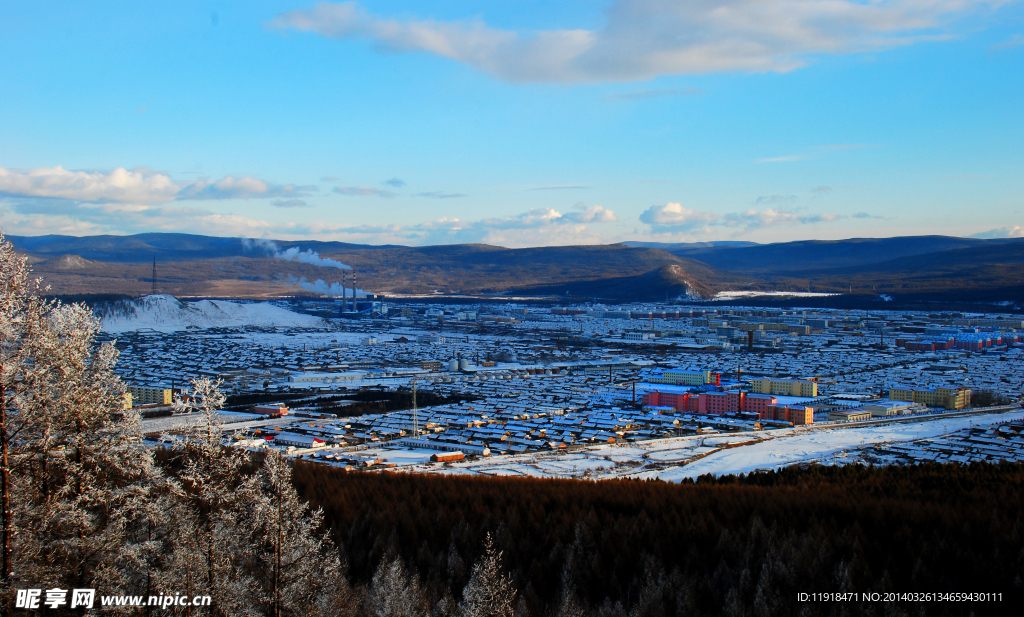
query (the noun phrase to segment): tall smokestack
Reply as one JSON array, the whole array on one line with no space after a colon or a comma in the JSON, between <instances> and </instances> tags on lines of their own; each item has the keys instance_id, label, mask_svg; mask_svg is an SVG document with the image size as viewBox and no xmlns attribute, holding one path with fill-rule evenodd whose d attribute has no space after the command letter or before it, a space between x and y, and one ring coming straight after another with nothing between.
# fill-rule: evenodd
<instances>
[{"instance_id":1,"label":"tall smokestack","mask_svg":"<svg viewBox=\"0 0 1024 617\"><path fill-rule=\"evenodd\" d=\"M156 259L155 255L153 259L152 276L152 295L156 295L157 291L156 284Z\"/></svg>"}]
</instances>

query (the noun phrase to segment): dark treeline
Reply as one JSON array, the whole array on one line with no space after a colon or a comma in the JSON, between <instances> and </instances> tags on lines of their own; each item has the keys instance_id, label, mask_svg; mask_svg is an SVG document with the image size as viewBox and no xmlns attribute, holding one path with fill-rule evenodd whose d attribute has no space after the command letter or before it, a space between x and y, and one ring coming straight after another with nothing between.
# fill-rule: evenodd
<instances>
[{"instance_id":1,"label":"dark treeline","mask_svg":"<svg viewBox=\"0 0 1024 617\"><path fill-rule=\"evenodd\" d=\"M367 583L382 560L398 554L422 577L425 592L433 598L459 594L480 554L485 533L492 532L521 596L520 606L532 615L820 615L1013 614L1023 587L1024 466L979 464L896 467L809 467L676 484L639 481L586 481L352 472L299 462L293 476L300 495L325 509L325 521L344 552L354 584ZM1001 592L1004 600L999 604L914 603L799 603L797 592L926 592L930 591Z\"/></svg>"}]
</instances>

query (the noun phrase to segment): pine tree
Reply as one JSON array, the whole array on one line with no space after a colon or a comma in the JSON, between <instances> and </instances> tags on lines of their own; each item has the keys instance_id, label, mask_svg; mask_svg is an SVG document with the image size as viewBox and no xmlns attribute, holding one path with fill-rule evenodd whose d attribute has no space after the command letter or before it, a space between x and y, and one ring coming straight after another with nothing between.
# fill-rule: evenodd
<instances>
[{"instance_id":1,"label":"pine tree","mask_svg":"<svg viewBox=\"0 0 1024 617\"><path fill-rule=\"evenodd\" d=\"M292 482L292 469L287 460L277 452L269 452L258 473L257 491L248 518L254 522L253 544L255 552L252 567L267 614L276 617L284 615L339 616L349 612L351 597L335 547L328 537L319 533L323 518L322 509L310 513L305 503L301 502Z\"/></svg>"},{"instance_id":2,"label":"pine tree","mask_svg":"<svg viewBox=\"0 0 1024 617\"><path fill-rule=\"evenodd\" d=\"M167 568L161 573L163 584L184 584L187 594L194 590L211 595L215 603L210 613L226 615L266 615L343 616L351 613L351 593L335 546L321 531L322 511L309 512L292 484L290 463L276 451L267 454L257 472L250 473L253 462L246 451L225 446L219 411L225 400L218 383L205 378L192 381L191 391L175 399L175 412L195 417L175 447L182 470L178 475L182 488L174 515L177 520L173 551Z\"/></svg>"},{"instance_id":3,"label":"pine tree","mask_svg":"<svg viewBox=\"0 0 1024 617\"><path fill-rule=\"evenodd\" d=\"M169 486L153 463L151 452L143 447L138 415L123 408L125 388L113 371L118 355L112 344L96 345L100 324L89 309L81 305L64 306L39 299L40 284L29 282L26 260L17 257L9 243L0 238L0 346L2 350L2 387L0 391L0 498L3 502L2 537L5 595L17 581L64 587L101 587L113 591L135 587L151 568L155 546L141 531L155 516L154 506Z\"/></svg>"},{"instance_id":4,"label":"pine tree","mask_svg":"<svg viewBox=\"0 0 1024 617\"><path fill-rule=\"evenodd\" d=\"M484 547L485 552L479 561L474 565L470 579L463 591L463 600L460 606L463 617L513 617L516 591L512 583L511 577L502 573L501 564L502 552L495 549L490 532L485 537Z\"/></svg>"},{"instance_id":5,"label":"pine tree","mask_svg":"<svg viewBox=\"0 0 1024 617\"><path fill-rule=\"evenodd\" d=\"M175 398L174 405L176 413L191 414L196 419L186 426L184 437L175 443L177 460L183 465L178 477L182 487L173 517L178 520L169 566L163 574L168 583L184 584L186 593L201 593L210 595L213 602L209 612L215 615L258 615L259 587L244 568L254 548L249 543L252 526L246 523L246 509L258 491L256 477L242 473L250 461L243 451L225 447L223 443L223 428L218 411L225 400L217 382L202 377L191 382L191 391Z\"/></svg>"},{"instance_id":6,"label":"pine tree","mask_svg":"<svg viewBox=\"0 0 1024 617\"><path fill-rule=\"evenodd\" d=\"M16 437L24 426L25 417L15 413L17 408L16 399L23 391L27 373L32 372L32 363L28 361L27 345L51 306L41 300L38 293L41 286L39 280L31 281L27 259L16 254L13 246L0 233L0 590L2 606L8 607L15 560L15 517L12 505L14 498L14 463L19 460Z\"/></svg>"},{"instance_id":7,"label":"pine tree","mask_svg":"<svg viewBox=\"0 0 1024 617\"><path fill-rule=\"evenodd\" d=\"M410 576L399 556L389 559L382 559L373 577L367 603L368 613L373 617L426 617L418 576L414 573Z\"/></svg>"}]
</instances>

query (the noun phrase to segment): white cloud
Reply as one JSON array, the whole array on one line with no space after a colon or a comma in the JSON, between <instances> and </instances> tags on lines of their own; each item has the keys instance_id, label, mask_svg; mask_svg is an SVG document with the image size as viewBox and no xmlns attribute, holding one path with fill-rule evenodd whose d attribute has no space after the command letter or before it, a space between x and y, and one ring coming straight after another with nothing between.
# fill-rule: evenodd
<instances>
[{"instance_id":1,"label":"white cloud","mask_svg":"<svg viewBox=\"0 0 1024 617\"><path fill-rule=\"evenodd\" d=\"M397 196L397 193L390 191L367 186L352 186L348 187L336 186L332 191L336 193L349 196L373 196L385 198L391 198Z\"/></svg>"},{"instance_id":2,"label":"white cloud","mask_svg":"<svg viewBox=\"0 0 1024 617\"><path fill-rule=\"evenodd\" d=\"M511 216L471 220L446 217L411 225L387 224L383 225L336 226L319 222L308 227L309 233L330 236L352 242L403 243L426 245L460 243L481 243L511 247L582 244L591 244L605 242L604 238L590 229L589 224L617 221L617 217L612 210L599 206L581 207L577 205L578 212L563 214L551 208L534 209Z\"/></svg>"},{"instance_id":3,"label":"white cloud","mask_svg":"<svg viewBox=\"0 0 1024 617\"><path fill-rule=\"evenodd\" d=\"M270 185L262 180L250 177L238 177L228 176L214 182L201 179L183 188L177 195L177 199L205 200L296 197L307 194L314 187L289 185L280 186L276 185Z\"/></svg>"},{"instance_id":4,"label":"white cloud","mask_svg":"<svg viewBox=\"0 0 1024 617\"><path fill-rule=\"evenodd\" d=\"M39 168L22 171L0 168L0 196L53 198L92 202L108 201L150 204L165 203L175 199L180 187L166 175L140 172L118 168L108 173L64 170L60 165L52 168Z\"/></svg>"},{"instance_id":5,"label":"white cloud","mask_svg":"<svg viewBox=\"0 0 1024 617\"><path fill-rule=\"evenodd\" d=\"M730 227L744 226L747 230L757 228L781 225L800 225L834 221L840 219L841 215L831 214L820 214L812 215L789 211L768 208L763 210L751 209L741 213L727 214L723 219L723 225Z\"/></svg>"},{"instance_id":6,"label":"white cloud","mask_svg":"<svg viewBox=\"0 0 1024 617\"><path fill-rule=\"evenodd\" d=\"M296 197L306 194L312 187L289 185L272 185L256 178L228 176L216 181L201 179L186 185L175 182L165 174L152 172L148 170L117 168L109 172L83 171L69 171L60 166L49 168L38 168L26 170L13 170L0 167L0 197L19 198L48 198L90 203L119 203L153 205L179 200L209 200L288 197Z\"/></svg>"},{"instance_id":7,"label":"white cloud","mask_svg":"<svg viewBox=\"0 0 1024 617\"><path fill-rule=\"evenodd\" d=\"M605 26L600 30L570 29L524 32L494 28L479 20L451 21L382 18L368 13L356 2L320 3L309 9L279 13L268 25L277 29L310 32L335 39L368 39L384 52L427 52L468 65L506 81L567 83L642 80L664 75L699 74L732 71L789 71L804 65L809 55L842 54L889 48L948 36L943 29L957 18L985 7L999 7L1008 0L784 0L696 0L675 3L664 0L614 0L607 10Z\"/></svg>"},{"instance_id":8,"label":"white cloud","mask_svg":"<svg viewBox=\"0 0 1024 617\"><path fill-rule=\"evenodd\" d=\"M52 202L29 202L15 203L3 216L4 232L31 235L46 233L61 233L73 235L141 233L146 232L188 232L212 235L257 237L271 231L280 232L298 228L293 224L276 224L263 220L236 215L174 205L109 204L87 205L56 201Z\"/></svg>"},{"instance_id":9,"label":"white cloud","mask_svg":"<svg viewBox=\"0 0 1024 617\"><path fill-rule=\"evenodd\" d=\"M640 221L651 226L654 234L677 233L692 233L696 232L709 233L712 226L717 226L733 228L742 227L746 231L758 228L782 225L800 225L834 221L843 217L835 214L808 214L771 208L761 210L751 209L744 212L719 215L712 212L687 208L678 203L671 202L661 206L653 206L644 211L639 217Z\"/></svg>"},{"instance_id":10,"label":"white cloud","mask_svg":"<svg viewBox=\"0 0 1024 617\"><path fill-rule=\"evenodd\" d=\"M574 212L564 215L564 219L579 223L606 222L617 222L618 218L614 211L599 205L586 206L584 203L578 203L573 206L581 212Z\"/></svg>"},{"instance_id":11,"label":"white cloud","mask_svg":"<svg viewBox=\"0 0 1024 617\"><path fill-rule=\"evenodd\" d=\"M652 226L656 233L676 231L681 232L694 230L715 223L720 217L715 213L687 208L678 203L670 202L662 206L658 205L652 206L639 215L640 221Z\"/></svg>"},{"instance_id":12,"label":"white cloud","mask_svg":"<svg viewBox=\"0 0 1024 617\"><path fill-rule=\"evenodd\" d=\"M1024 227L1018 225L1013 226L1008 226L994 229L983 232L977 233L970 237L974 238L992 239L997 238L1019 238L1024 237Z\"/></svg>"}]
</instances>

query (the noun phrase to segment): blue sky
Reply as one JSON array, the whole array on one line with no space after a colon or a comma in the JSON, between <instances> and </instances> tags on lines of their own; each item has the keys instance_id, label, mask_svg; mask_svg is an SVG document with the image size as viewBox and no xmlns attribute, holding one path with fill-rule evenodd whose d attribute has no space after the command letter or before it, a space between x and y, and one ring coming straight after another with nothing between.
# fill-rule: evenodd
<instances>
[{"instance_id":1,"label":"blue sky","mask_svg":"<svg viewBox=\"0 0 1024 617\"><path fill-rule=\"evenodd\" d=\"M0 225L7 234L183 232L214 235L412 244L479 242L512 246L643 241L751 240L760 242L919 234L1024 236L1024 3L959 0L833 0L571 1L405 2L395 0L351 3L267 2L119 2L5 3L0 6Z\"/></svg>"}]
</instances>

